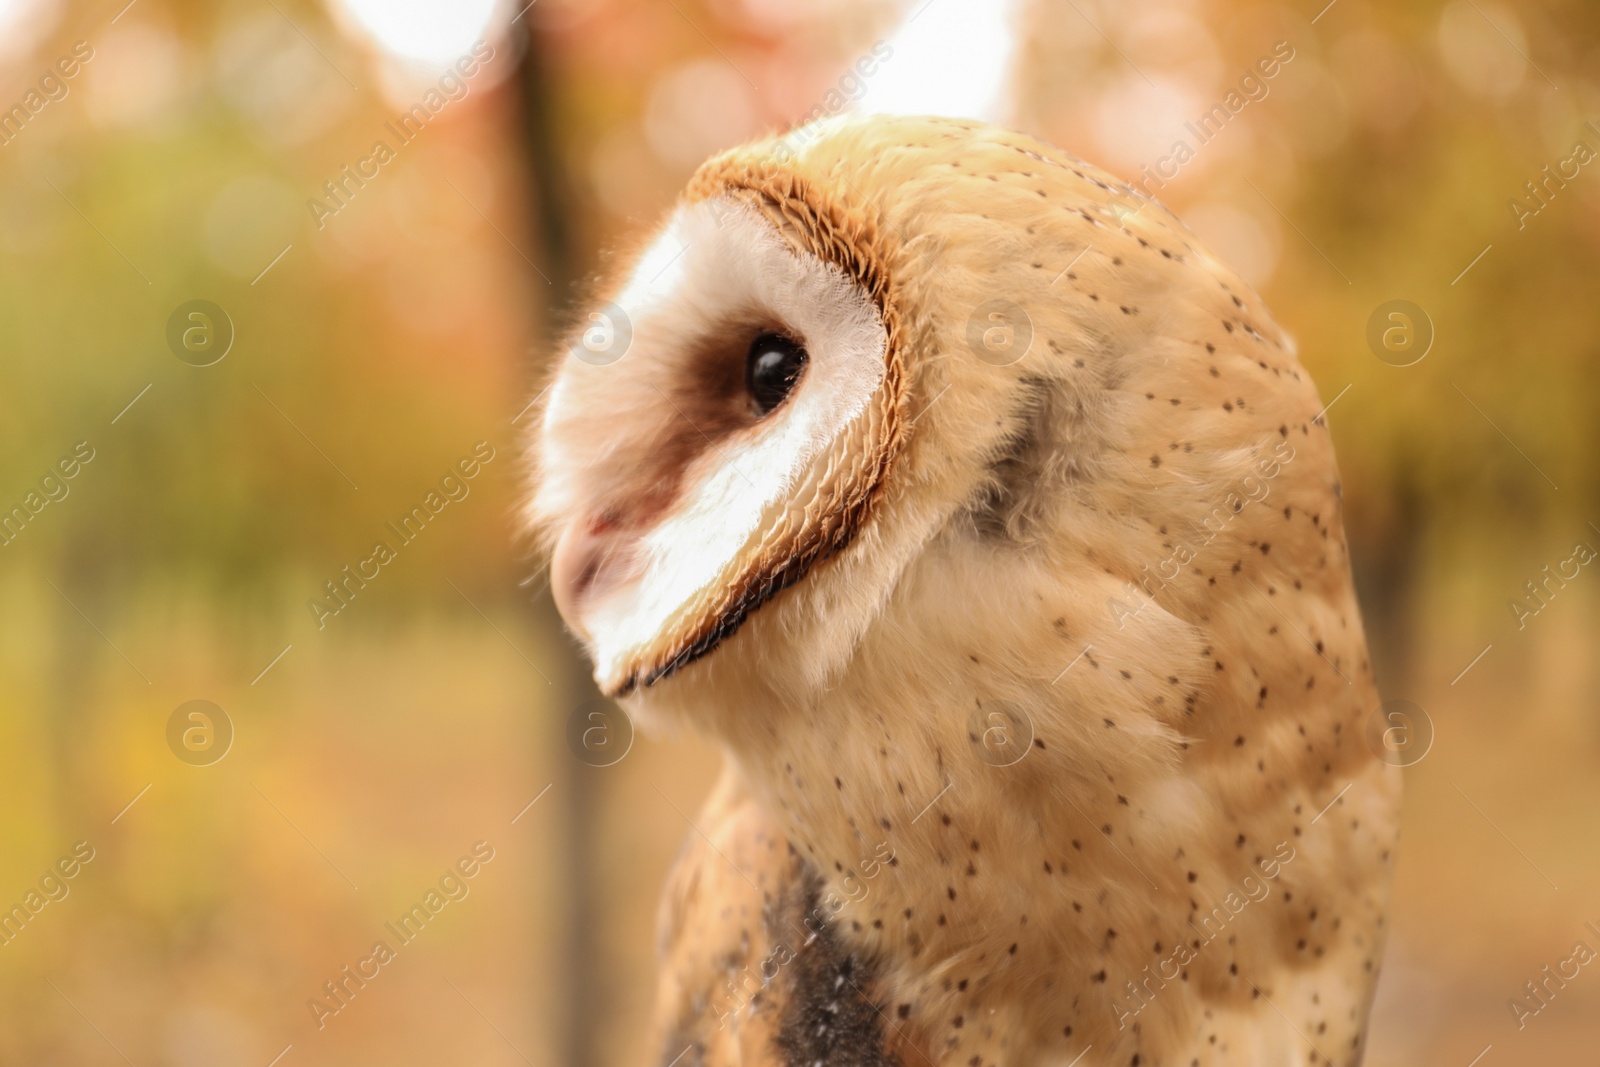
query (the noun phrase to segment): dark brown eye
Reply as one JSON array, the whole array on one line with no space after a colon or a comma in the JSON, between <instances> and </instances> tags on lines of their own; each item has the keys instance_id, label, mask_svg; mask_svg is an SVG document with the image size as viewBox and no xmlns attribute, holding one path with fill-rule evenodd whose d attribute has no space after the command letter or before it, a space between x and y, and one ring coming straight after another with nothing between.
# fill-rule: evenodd
<instances>
[{"instance_id":1,"label":"dark brown eye","mask_svg":"<svg viewBox=\"0 0 1600 1067\"><path fill-rule=\"evenodd\" d=\"M753 341L748 353L745 371L746 388L754 403L759 414L764 416L783 402L791 392L802 373L808 360L808 355L801 345L789 338L778 334L762 334Z\"/></svg>"}]
</instances>

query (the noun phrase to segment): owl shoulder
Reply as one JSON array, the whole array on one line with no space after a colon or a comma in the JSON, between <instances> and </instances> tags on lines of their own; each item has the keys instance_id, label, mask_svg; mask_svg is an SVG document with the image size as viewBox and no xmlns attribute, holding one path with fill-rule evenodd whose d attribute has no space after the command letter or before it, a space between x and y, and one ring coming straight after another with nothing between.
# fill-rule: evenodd
<instances>
[{"instance_id":1,"label":"owl shoulder","mask_svg":"<svg viewBox=\"0 0 1600 1067\"><path fill-rule=\"evenodd\" d=\"M753 796L736 771L728 769L698 815L666 885L659 914L660 958L650 1062L656 1067L797 1067L844 1056L867 1067L900 1061L889 1041L881 1005L875 1003L874 967L846 944L824 905L822 879Z\"/></svg>"}]
</instances>

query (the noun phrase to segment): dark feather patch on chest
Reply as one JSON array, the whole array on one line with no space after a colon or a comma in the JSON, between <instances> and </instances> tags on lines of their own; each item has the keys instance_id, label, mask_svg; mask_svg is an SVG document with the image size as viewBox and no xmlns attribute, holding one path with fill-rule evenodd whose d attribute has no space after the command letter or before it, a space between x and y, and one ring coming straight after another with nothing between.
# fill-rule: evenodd
<instances>
[{"instance_id":1,"label":"dark feather patch on chest","mask_svg":"<svg viewBox=\"0 0 1600 1067\"><path fill-rule=\"evenodd\" d=\"M823 883L809 866L801 877L789 886L774 917L780 928L771 932L775 940L796 938L801 930L806 937L780 976L782 1015L777 1037L781 1063L789 1067L812 1067L819 1062L834 1067L900 1067L900 1059L887 1050L886 1018L880 1006L872 1000L876 984L873 963L842 944L822 902Z\"/></svg>"}]
</instances>

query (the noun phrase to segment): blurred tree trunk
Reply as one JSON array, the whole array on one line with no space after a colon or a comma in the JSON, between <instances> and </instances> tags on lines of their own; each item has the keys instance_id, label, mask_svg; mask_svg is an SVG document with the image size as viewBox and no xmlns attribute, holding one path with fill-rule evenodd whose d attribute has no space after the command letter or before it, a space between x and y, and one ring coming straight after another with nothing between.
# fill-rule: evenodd
<instances>
[{"instance_id":1,"label":"blurred tree trunk","mask_svg":"<svg viewBox=\"0 0 1600 1067\"><path fill-rule=\"evenodd\" d=\"M1423 623L1415 609L1421 576L1419 572L1426 535L1427 500L1416 476L1420 458L1408 449L1394 468L1394 480L1391 488L1390 523L1375 536L1364 537L1352 544L1353 572L1368 637L1369 652L1380 696L1386 699L1401 694L1415 677L1416 633Z\"/></svg>"},{"instance_id":2,"label":"blurred tree trunk","mask_svg":"<svg viewBox=\"0 0 1600 1067\"><path fill-rule=\"evenodd\" d=\"M100 813L91 802L104 803L104 791L93 787L85 767L86 740L105 725L95 715L94 683L110 669L129 668L88 620L99 620L99 626L110 627L112 597L103 547L82 534L68 537L49 580L54 588L49 593L51 681L47 689L47 716L55 777L55 804L51 816L67 844L83 836L98 848L104 846L106 822L116 812ZM119 684L132 686L135 674L130 668L126 676L118 675Z\"/></svg>"},{"instance_id":3,"label":"blurred tree trunk","mask_svg":"<svg viewBox=\"0 0 1600 1067\"><path fill-rule=\"evenodd\" d=\"M563 1026L561 1062L572 1067L598 1067L598 1029L605 995L599 984L600 945L597 900L597 792L594 772L565 751L566 715L584 701L598 696L581 659L567 642L556 641L553 647L569 651L552 701L555 713L545 725L547 741L558 754L552 798L559 798L566 818L559 854L563 855L565 922L556 925L565 937L553 954L558 962ZM571 213L574 209L557 134L557 89L547 61L554 51L535 10L526 13L527 37L520 78L523 135L531 186L529 217L549 286L534 285L544 293L539 352L554 353L557 342L557 313L570 292L578 268L572 245ZM562 627L547 585L531 605L542 633L561 634Z\"/></svg>"}]
</instances>

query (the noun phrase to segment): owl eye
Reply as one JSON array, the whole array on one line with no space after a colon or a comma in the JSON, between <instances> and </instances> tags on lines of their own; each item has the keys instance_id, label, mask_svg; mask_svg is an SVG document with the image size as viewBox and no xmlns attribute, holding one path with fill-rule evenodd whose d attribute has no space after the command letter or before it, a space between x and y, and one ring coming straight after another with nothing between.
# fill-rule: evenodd
<instances>
[{"instance_id":1,"label":"owl eye","mask_svg":"<svg viewBox=\"0 0 1600 1067\"><path fill-rule=\"evenodd\" d=\"M783 402L793 389L808 362L808 354L802 346L788 337L772 333L759 335L752 343L748 353L745 371L746 388L756 407L758 414L764 416Z\"/></svg>"}]
</instances>

